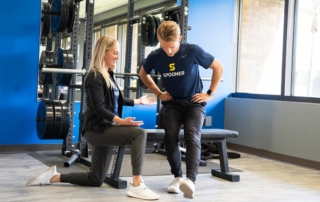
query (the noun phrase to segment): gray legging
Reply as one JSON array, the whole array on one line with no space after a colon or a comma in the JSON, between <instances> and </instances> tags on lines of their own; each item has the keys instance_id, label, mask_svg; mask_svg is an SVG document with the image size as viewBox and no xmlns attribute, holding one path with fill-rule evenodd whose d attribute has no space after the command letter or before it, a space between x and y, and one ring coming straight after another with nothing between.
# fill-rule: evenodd
<instances>
[{"instance_id":1,"label":"gray legging","mask_svg":"<svg viewBox=\"0 0 320 202\"><path fill-rule=\"evenodd\" d=\"M112 146L131 145L131 157L132 171L133 175L141 175L145 151L147 134L142 128L128 126L112 125L106 129L103 133L95 133L88 130L84 132L84 136L86 140L92 147L92 152L91 165L90 172L82 172L65 174L61 174L60 181L75 184L86 186L100 186L103 184L108 168L106 167L107 161L107 154Z\"/></svg>"}]
</instances>

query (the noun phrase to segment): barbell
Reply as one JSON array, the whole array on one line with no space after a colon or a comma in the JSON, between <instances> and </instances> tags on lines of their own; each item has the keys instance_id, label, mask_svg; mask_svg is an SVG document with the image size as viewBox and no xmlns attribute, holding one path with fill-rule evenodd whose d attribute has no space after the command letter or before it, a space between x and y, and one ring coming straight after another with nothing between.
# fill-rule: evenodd
<instances>
[{"instance_id":1,"label":"barbell","mask_svg":"<svg viewBox=\"0 0 320 202\"><path fill-rule=\"evenodd\" d=\"M54 83L58 86L67 86L69 85L72 78L72 77L71 73L67 74L68 71L69 73L74 64L74 58L71 50L69 48L69 50L62 48L58 48L55 52L47 51L42 51L40 58L39 67L40 68L39 75L39 81L40 85L50 85ZM60 69L60 71L51 72L49 71L45 72L41 70L44 68L51 68ZM52 73L56 73L57 74L52 74Z\"/></svg>"}]
</instances>

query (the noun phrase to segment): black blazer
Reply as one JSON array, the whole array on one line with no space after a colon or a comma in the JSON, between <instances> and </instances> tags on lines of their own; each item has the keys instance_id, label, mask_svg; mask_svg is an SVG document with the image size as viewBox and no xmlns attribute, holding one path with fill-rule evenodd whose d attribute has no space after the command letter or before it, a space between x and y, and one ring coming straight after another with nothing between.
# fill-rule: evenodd
<instances>
[{"instance_id":1,"label":"black blazer","mask_svg":"<svg viewBox=\"0 0 320 202\"><path fill-rule=\"evenodd\" d=\"M104 79L101 73L97 72L96 75L93 71L89 71L85 78L85 90L87 95L86 98L87 107L82 117L83 118L82 123L82 134L86 130L88 130L99 133L103 132L104 130L112 124L112 120L116 114L113 114L113 110L115 106L115 101L114 92L112 88L108 88ZM121 118L123 105L134 106L134 100L132 99L122 97L121 91L119 91L118 106L118 113ZM113 72L109 72L110 76L114 78Z\"/></svg>"}]
</instances>

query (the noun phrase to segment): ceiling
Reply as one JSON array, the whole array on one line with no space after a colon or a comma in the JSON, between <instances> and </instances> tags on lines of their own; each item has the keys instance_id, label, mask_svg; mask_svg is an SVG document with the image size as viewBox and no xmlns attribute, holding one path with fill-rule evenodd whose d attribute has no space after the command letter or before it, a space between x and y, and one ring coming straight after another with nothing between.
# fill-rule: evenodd
<instances>
[{"instance_id":1,"label":"ceiling","mask_svg":"<svg viewBox=\"0 0 320 202\"><path fill-rule=\"evenodd\" d=\"M94 14L98 14L112 9L116 8L120 6L125 5L128 3L128 0L94 0ZM80 2L80 11L79 16L80 18L84 18L85 16L85 6L86 0L84 0Z\"/></svg>"}]
</instances>

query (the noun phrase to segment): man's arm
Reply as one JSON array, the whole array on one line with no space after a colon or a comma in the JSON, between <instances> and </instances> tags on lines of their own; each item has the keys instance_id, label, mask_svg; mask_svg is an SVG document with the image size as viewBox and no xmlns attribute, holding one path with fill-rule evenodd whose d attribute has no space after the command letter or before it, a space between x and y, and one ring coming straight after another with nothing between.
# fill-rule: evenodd
<instances>
[{"instance_id":1,"label":"man's arm","mask_svg":"<svg viewBox=\"0 0 320 202\"><path fill-rule=\"evenodd\" d=\"M139 74L140 78L147 88L149 88L158 98L161 93L161 91L158 87L154 82L150 75L146 73L143 66L141 66Z\"/></svg>"},{"instance_id":2,"label":"man's arm","mask_svg":"<svg viewBox=\"0 0 320 202\"><path fill-rule=\"evenodd\" d=\"M210 67L213 71L212 76L210 87L209 87L213 94L215 93L221 81L222 76L224 67L223 66L221 62L217 59L215 58Z\"/></svg>"},{"instance_id":3,"label":"man's arm","mask_svg":"<svg viewBox=\"0 0 320 202\"><path fill-rule=\"evenodd\" d=\"M206 89L211 91L211 95L210 95L206 92L197 93L192 97L191 101L196 102L205 102L211 99L213 94L216 92L221 81L223 70L223 65L215 58L210 67L213 71L212 75L211 82L209 89Z\"/></svg>"}]
</instances>

